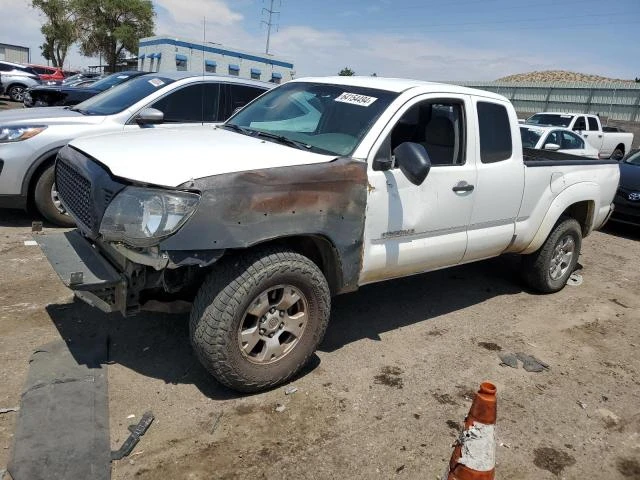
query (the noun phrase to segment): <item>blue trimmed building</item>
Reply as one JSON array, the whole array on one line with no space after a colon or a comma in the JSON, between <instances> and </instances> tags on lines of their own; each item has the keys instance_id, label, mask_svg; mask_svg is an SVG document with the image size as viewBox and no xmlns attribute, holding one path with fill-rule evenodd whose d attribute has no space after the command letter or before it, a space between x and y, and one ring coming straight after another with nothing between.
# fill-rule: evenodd
<instances>
[{"instance_id":1,"label":"blue trimmed building","mask_svg":"<svg viewBox=\"0 0 640 480\"><path fill-rule=\"evenodd\" d=\"M212 43L206 43L166 36L156 36L141 39L139 43L138 64L138 70L161 72L178 71L205 72L222 74L278 83L291 80L295 73L293 64L285 60L270 55L250 53Z\"/></svg>"}]
</instances>

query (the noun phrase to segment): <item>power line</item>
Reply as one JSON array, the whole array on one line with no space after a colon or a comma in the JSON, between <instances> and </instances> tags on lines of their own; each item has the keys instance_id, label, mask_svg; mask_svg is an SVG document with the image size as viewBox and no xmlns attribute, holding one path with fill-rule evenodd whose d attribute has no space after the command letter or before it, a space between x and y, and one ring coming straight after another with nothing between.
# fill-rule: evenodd
<instances>
[{"instance_id":1,"label":"power line","mask_svg":"<svg viewBox=\"0 0 640 480\"><path fill-rule=\"evenodd\" d=\"M262 14L268 13L268 20L266 21L262 20L261 23L267 25L267 34L265 54L269 54L270 40L272 26L276 25L276 31L278 27L278 24L273 22L272 20L274 16L279 16L280 11L274 10L274 0L270 0L270 5L269 9L265 8L262 9ZM282 1L278 0L278 6L281 6L281 2Z\"/></svg>"}]
</instances>

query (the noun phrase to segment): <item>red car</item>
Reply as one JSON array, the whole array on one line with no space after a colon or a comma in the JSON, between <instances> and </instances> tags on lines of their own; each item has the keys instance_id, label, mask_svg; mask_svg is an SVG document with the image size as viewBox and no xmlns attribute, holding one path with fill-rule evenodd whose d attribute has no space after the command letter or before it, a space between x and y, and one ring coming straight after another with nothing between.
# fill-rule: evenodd
<instances>
[{"instance_id":1,"label":"red car","mask_svg":"<svg viewBox=\"0 0 640 480\"><path fill-rule=\"evenodd\" d=\"M32 68L38 74L42 81L60 81L64 80L65 76L61 68L57 67L46 66L30 64L31 65L27 65Z\"/></svg>"}]
</instances>

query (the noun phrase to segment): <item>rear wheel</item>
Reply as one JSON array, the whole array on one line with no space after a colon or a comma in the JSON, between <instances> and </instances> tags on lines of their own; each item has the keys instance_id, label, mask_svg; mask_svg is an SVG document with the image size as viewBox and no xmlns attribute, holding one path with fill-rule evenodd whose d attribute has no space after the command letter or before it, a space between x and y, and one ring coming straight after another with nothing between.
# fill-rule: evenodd
<instances>
[{"instance_id":1,"label":"rear wheel","mask_svg":"<svg viewBox=\"0 0 640 480\"><path fill-rule=\"evenodd\" d=\"M55 167L52 165L42 172L36 183L34 191L34 202L37 209L44 218L56 225L66 227L74 227L75 223L70 215L68 214L60 201L55 184Z\"/></svg>"},{"instance_id":2,"label":"rear wheel","mask_svg":"<svg viewBox=\"0 0 640 480\"><path fill-rule=\"evenodd\" d=\"M613 152L611 156L611 159L616 160L621 160L624 156L624 147L620 145L618 145Z\"/></svg>"},{"instance_id":3,"label":"rear wheel","mask_svg":"<svg viewBox=\"0 0 640 480\"><path fill-rule=\"evenodd\" d=\"M235 390L250 392L272 387L288 380L307 363L323 337L330 315L330 294L327 282L319 268L309 259L297 253L284 249L270 248L223 259L203 284L194 301L190 319L190 337L196 354L203 365L218 381Z\"/></svg>"},{"instance_id":4,"label":"rear wheel","mask_svg":"<svg viewBox=\"0 0 640 480\"><path fill-rule=\"evenodd\" d=\"M523 276L528 285L534 289L544 293L552 293L561 290L576 267L581 248L582 233L580 225L574 218L567 218L559 221L554 228L541 248L532 254L523 257Z\"/></svg>"},{"instance_id":5,"label":"rear wheel","mask_svg":"<svg viewBox=\"0 0 640 480\"><path fill-rule=\"evenodd\" d=\"M21 85L12 85L7 91L7 93L12 101L17 102L23 102L24 98L25 87Z\"/></svg>"}]
</instances>

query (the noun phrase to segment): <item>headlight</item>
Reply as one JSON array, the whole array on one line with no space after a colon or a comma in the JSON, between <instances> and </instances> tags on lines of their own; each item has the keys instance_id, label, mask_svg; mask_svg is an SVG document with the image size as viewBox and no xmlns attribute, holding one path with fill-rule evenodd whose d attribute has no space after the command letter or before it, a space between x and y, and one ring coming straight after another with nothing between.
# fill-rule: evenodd
<instances>
[{"instance_id":1,"label":"headlight","mask_svg":"<svg viewBox=\"0 0 640 480\"><path fill-rule=\"evenodd\" d=\"M200 195L192 193L132 187L127 187L118 194L108 206L101 222L100 232L106 240L115 241L121 241L132 246L143 247L157 244L159 240L176 232L188 219L194 212L200 200Z\"/></svg>"},{"instance_id":2,"label":"headlight","mask_svg":"<svg viewBox=\"0 0 640 480\"><path fill-rule=\"evenodd\" d=\"M0 143L5 143L22 141L34 137L46 129L46 126L8 126L4 127L0 127Z\"/></svg>"}]
</instances>

